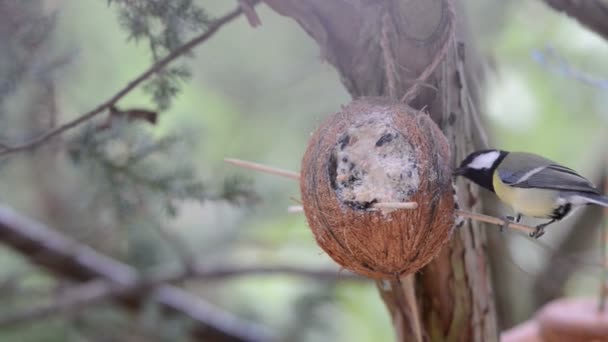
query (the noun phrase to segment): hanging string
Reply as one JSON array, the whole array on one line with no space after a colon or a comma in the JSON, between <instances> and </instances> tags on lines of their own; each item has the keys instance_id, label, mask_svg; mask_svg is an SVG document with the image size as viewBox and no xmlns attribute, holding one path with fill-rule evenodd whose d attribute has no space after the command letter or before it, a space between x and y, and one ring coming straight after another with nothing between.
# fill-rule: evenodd
<instances>
[{"instance_id":1,"label":"hanging string","mask_svg":"<svg viewBox=\"0 0 608 342\"><path fill-rule=\"evenodd\" d=\"M422 84L423 86L427 80L435 71L440 64L448 54L451 44L455 36L456 19L454 6L452 0L446 0L445 3L448 16L448 32L440 49L431 62L422 72L418 78L414 82L414 83L402 97L400 102L409 103L419 94Z\"/></svg>"}]
</instances>

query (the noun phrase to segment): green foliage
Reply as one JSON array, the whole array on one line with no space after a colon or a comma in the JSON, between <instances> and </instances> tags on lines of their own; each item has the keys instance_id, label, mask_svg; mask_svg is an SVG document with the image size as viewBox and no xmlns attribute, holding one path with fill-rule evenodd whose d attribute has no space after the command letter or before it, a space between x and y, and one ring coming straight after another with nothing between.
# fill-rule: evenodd
<instances>
[{"instance_id":1,"label":"green foliage","mask_svg":"<svg viewBox=\"0 0 608 342\"><path fill-rule=\"evenodd\" d=\"M249 203L256 198L245 182L233 178L227 179L219 189L211 189L198 178L195 167L189 157L192 152L185 136L173 135L156 138L151 131L139 123L117 120L107 129L102 129L97 125L88 125L69 142L69 154L73 162L81 168L90 180L89 185L98 189L91 203L92 208L107 207L112 208L117 217L123 220L132 219L135 213L141 212L141 208L156 208L160 206L166 215L173 216L177 214L177 201L192 200L202 202L208 200L227 200L233 203Z\"/></svg>"},{"instance_id":2,"label":"green foliage","mask_svg":"<svg viewBox=\"0 0 608 342\"><path fill-rule=\"evenodd\" d=\"M208 14L191 0L178 0L174 1L154 0L107 0L107 4L118 8L118 21L120 25L128 34L129 39L139 43L143 41L147 43L154 63L183 44L189 35L203 31L210 22ZM144 86L144 90L150 94L160 110L167 110L171 100L179 91L182 82L191 77L191 71L186 65L178 65L169 67L160 71Z\"/></svg>"}]
</instances>

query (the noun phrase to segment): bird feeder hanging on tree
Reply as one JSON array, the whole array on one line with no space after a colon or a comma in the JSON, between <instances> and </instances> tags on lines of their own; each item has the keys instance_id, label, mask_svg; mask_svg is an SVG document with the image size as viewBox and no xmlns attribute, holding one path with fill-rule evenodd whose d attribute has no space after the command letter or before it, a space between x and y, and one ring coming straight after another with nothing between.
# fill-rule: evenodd
<instances>
[{"instance_id":1,"label":"bird feeder hanging on tree","mask_svg":"<svg viewBox=\"0 0 608 342\"><path fill-rule=\"evenodd\" d=\"M364 276L381 279L414 273L433 259L448 240L455 224L455 203L451 175L452 171L449 144L441 131L426 113L412 108L405 104L386 98L363 98L354 101L322 123L312 136L302 162L300 184L304 211L317 242L334 260L345 268ZM398 204L387 208L380 205L383 203Z\"/></svg>"}]
</instances>

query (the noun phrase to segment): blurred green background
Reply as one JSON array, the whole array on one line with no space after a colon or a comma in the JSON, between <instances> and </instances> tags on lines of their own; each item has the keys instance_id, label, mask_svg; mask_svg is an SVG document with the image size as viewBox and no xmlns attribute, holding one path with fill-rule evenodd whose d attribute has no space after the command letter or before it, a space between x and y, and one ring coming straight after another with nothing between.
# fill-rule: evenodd
<instances>
[{"instance_id":1,"label":"blurred green background","mask_svg":"<svg viewBox=\"0 0 608 342\"><path fill-rule=\"evenodd\" d=\"M160 225L181 237L199 258L210 264L283 265L338 269L316 245L302 214L288 214L286 208L294 203L290 198L299 198L297 182L243 170L222 163L225 157L240 158L297 171L309 136L320 122L350 100L334 69L320 57L319 48L294 21L281 17L263 5L257 8L264 25L253 30L242 18L224 27L214 38L196 49L194 57L186 60L193 73L167 111L160 113L159 124L146 130L156 137L173 131L188 137L188 146L174 157L194 164L197 176L210 186L232 179L244 180L259 199L255 204L236 204L225 201L179 201L175 218L162 215ZM608 80L608 54L608 42L537 1L470 1L468 20L481 54L488 59L482 106L489 136L495 146L509 150L523 150L543 154L590 175L593 159L605 154L608 129ZM251 276L211 282L193 281L186 286L211 302L242 317L258 321L295 341L390 341L393 337L391 322L372 282L322 281L280 276ZM59 122L63 122L95 107L140 73L151 63L148 46L128 40L125 32L118 24L116 10L101 0L45 1L49 11L56 11L56 24L46 54L66 57L68 61L52 73ZM87 174L76 168L63 166L34 172L29 158L14 158L0 166L0 201L83 240L92 238L100 249L130 263L152 268L177 263L178 255L162 242L146 219L117 220L122 226L105 223L102 211L91 213L78 206L79 196L88 196ZM0 274L7 279L15 274L24 275L19 292L0 297L5 312L43 300L45 292L58 284L9 250L3 250ZM73 317L51 319L0 331L1 341L35 341L94 340L75 327ZM515 265L508 271L521 280L515 293L527 293L536 271L546 263L547 251L524 237L506 239ZM4 134L28 104L19 92L6 100L0 121ZM568 289L575 294L592 294L598 281L593 269L582 272ZM119 103L121 107L156 108L149 95L138 90ZM234 1L215 0L197 2L216 17L235 7ZM44 207L45 195L64 202L62 212L79 213L65 217L52 217ZM556 54L577 71L599 79L595 86L577 80L552 53ZM527 297L523 294L512 299L525 321ZM558 241L565 233L556 228L546 235L548 243ZM105 312L97 312L93 317L107 317ZM100 222L91 225L91 217Z\"/></svg>"}]
</instances>

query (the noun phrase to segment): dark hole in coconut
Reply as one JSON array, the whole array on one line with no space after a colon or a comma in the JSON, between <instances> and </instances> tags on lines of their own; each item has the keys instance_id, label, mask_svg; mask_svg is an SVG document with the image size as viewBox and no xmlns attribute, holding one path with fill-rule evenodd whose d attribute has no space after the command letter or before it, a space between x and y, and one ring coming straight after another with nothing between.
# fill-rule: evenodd
<instances>
[{"instance_id":1,"label":"dark hole in coconut","mask_svg":"<svg viewBox=\"0 0 608 342\"><path fill-rule=\"evenodd\" d=\"M330 185L333 190L337 190L338 188L336 181L337 175L337 164L336 155L332 153L329 158L328 167L328 174L330 182Z\"/></svg>"},{"instance_id":2,"label":"dark hole in coconut","mask_svg":"<svg viewBox=\"0 0 608 342\"><path fill-rule=\"evenodd\" d=\"M376 143L376 147L380 147L386 143L391 141L394 137L392 134L386 133L388 134L384 134Z\"/></svg>"}]
</instances>

